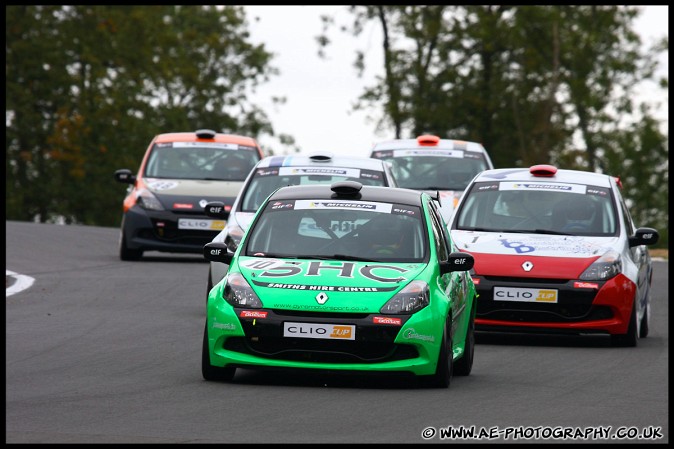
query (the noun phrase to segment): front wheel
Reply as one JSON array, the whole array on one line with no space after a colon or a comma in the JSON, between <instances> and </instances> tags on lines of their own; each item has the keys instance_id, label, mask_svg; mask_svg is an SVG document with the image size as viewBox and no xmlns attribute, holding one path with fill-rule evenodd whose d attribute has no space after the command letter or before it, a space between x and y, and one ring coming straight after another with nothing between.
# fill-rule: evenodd
<instances>
[{"instance_id":1,"label":"front wheel","mask_svg":"<svg viewBox=\"0 0 674 449\"><path fill-rule=\"evenodd\" d=\"M637 346L638 337L637 322L637 315L636 311L637 305L634 301L627 331L625 334L619 334L611 335L611 345L615 347L633 347Z\"/></svg>"},{"instance_id":2,"label":"front wheel","mask_svg":"<svg viewBox=\"0 0 674 449\"><path fill-rule=\"evenodd\" d=\"M646 308L645 306L644 311L640 324L639 338L646 338L649 333L649 329L651 310L651 300L650 289L651 285L650 276L649 277L649 282L647 286L648 290L646 294L645 300Z\"/></svg>"},{"instance_id":3,"label":"front wheel","mask_svg":"<svg viewBox=\"0 0 674 449\"><path fill-rule=\"evenodd\" d=\"M421 376L420 380L422 386L429 388L449 388L453 372L453 364L452 341L450 333L451 327L451 323L448 319L448 321L443 332L442 340L437 362L436 370L433 375Z\"/></svg>"},{"instance_id":4,"label":"front wheel","mask_svg":"<svg viewBox=\"0 0 674 449\"><path fill-rule=\"evenodd\" d=\"M460 376L467 376L471 373L474 359L475 337L474 331L475 327L475 312L474 314L475 306L475 299L473 299L473 303L469 317L469 322L466 334L464 352L462 357L455 362L453 369L453 374Z\"/></svg>"},{"instance_id":5,"label":"front wheel","mask_svg":"<svg viewBox=\"0 0 674 449\"><path fill-rule=\"evenodd\" d=\"M213 287L212 276L211 270L209 266L209 271L207 283L206 300L206 302L208 302L209 294Z\"/></svg>"},{"instance_id":6,"label":"front wheel","mask_svg":"<svg viewBox=\"0 0 674 449\"><path fill-rule=\"evenodd\" d=\"M210 364L210 356L208 342L207 324L204 329L204 333L202 347L202 375L205 380L210 381L220 381L229 382L233 379L236 369L233 367L217 367Z\"/></svg>"},{"instance_id":7,"label":"front wheel","mask_svg":"<svg viewBox=\"0 0 674 449\"><path fill-rule=\"evenodd\" d=\"M143 254L143 250L138 250L132 249L127 247L126 239L123 232L120 238L120 245L119 249L120 259L124 261L135 261L140 260Z\"/></svg>"}]
</instances>

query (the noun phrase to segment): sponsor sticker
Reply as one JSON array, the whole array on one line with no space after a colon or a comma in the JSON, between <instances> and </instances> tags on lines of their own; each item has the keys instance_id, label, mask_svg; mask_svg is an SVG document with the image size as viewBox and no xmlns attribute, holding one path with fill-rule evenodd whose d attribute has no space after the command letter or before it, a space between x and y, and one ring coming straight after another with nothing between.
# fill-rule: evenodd
<instances>
[{"instance_id":1,"label":"sponsor sticker","mask_svg":"<svg viewBox=\"0 0 674 449\"><path fill-rule=\"evenodd\" d=\"M279 175L282 176L316 175L333 176L343 176L355 178L360 178L360 170L352 168L328 167L281 167L279 170Z\"/></svg>"},{"instance_id":2,"label":"sponsor sticker","mask_svg":"<svg viewBox=\"0 0 674 449\"><path fill-rule=\"evenodd\" d=\"M267 317L268 313L267 311L242 310L239 314L240 317L244 318L248 318L263 319Z\"/></svg>"},{"instance_id":3,"label":"sponsor sticker","mask_svg":"<svg viewBox=\"0 0 674 449\"><path fill-rule=\"evenodd\" d=\"M377 316L373 317L373 324L379 324L396 325L398 326L402 325L402 321L400 318L390 317L383 317Z\"/></svg>"},{"instance_id":4,"label":"sponsor sticker","mask_svg":"<svg viewBox=\"0 0 674 449\"><path fill-rule=\"evenodd\" d=\"M558 290L554 289L517 288L503 287L496 286L494 289L493 299L496 301L531 302L557 303L558 299Z\"/></svg>"},{"instance_id":5,"label":"sponsor sticker","mask_svg":"<svg viewBox=\"0 0 674 449\"><path fill-rule=\"evenodd\" d=\"M585 282L577 281L575 282L574 283L574 288L580 288L597 289L599 288L599 284L592 282Z\"/></svg>"},{"instance_id":6,"label":"sponsor sticker","mask_svg":"<svg viewBox=\"0 0 674 449\"><path fill-rule=\"evenodd\" d=\"M178 220L178 229L187 230L202 230L204 231L223 230L227 222L223 220L195 219L182 218Z\"/></svg>"},{"instance_id":7,"label":"sponsor sticker","mask_svg":"<svg viewBox=\"0 0 674 449\"><path fill-rule=\"evenodd\" d=\"M440 149L435 148L433 149L418 149L396 150L394 152L394 157L421 156L443 157L462 158L464 157L464 152L460 150Z\"/></svg>"},{"instance_id":8,"label":"sponsor sticker","mask_svg":"<svg viewBox=\"0 0 674 449\"><path fill-rule=\"evenodd\" d=\"M326 339L349 340L355 340L355 325L344 325L317 323L309 323L285 322L283 326L283 337Z\"/></svg>"},{"instance_id":9,"label":"sponsor sticker","mask_svg":"<svg viewBox=\"0 0 674 449\"><path fill-rule=\"evenodd\" d=\"M323 209L356 210L361 210L386 213L391 213L392 205L388 203L378 203L363 201L328 200L295 200L295 210L310 209Z\"/></svg>"},{"instance_id":10,"label":"sponsor sticker","mask_svg":"<svg viewBox=\"0 0 674 449\"><path fill-rule=\"evenodd\" d=\"M194 147L203 148L216 148L230 150L235 150L239 149L239 145L235 144L228 143L208 142L173 142L172 146L175 148L196 148Z\"/></svg>"},{"instance_id":11,"label":"sponsor sticker","mask_svg":"<svg viewBox=\"0 0 674 449\"><path fill-rule=\"evenodd\" d=\"M408 328L410 329L406 329L403 333L403 337L406 339L420 340L424 341L433 342L435 341L435 337L431 335L418 334L414 328Z\"/></svg>"},{"instance_id":12,"label":"sponsor sticker","mask_svg":"<svg viewBox=\"0 0 674 449\"><path fill-rule=\"evenodd\" d=\"M153 191L161 191L173 189L178 187L179 183L175 181L158 180L152 179L147 179L146 183L149 189Z\"/></svg>"},{"instance_id":13,"label":"sponsor sticker","mask_svg":"<svg viewBox=\"0 0 674 449\"><path fill-rule=\"evenodd\" d=\"M581 194L586 194L587 185L541 182L501 182L499 188L500 191L509 190L526 190L549 191L569 192Z\"/></svg>"}]
</instances>

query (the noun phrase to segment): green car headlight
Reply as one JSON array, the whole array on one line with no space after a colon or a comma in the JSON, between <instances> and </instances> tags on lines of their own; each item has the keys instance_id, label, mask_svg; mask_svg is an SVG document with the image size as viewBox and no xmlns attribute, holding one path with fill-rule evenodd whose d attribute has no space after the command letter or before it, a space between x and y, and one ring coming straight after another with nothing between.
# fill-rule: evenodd
<instances>
[{"instance_id":1,"label":"green car headlight","mask_svg":"<svg viewBox=\"0 0 674 449\"><path fill-rule=\"evenodd\" d=\"M385 314L412 314L425 307L429 304L429 296L430 298L429 288L426 282L417 280L411 282L395 295L381 308L380 313Z\"/></svg>"},{"instance_id":2,"label":"green car headlight","mask_svg":"<svg viewBox=\"0 0 674 449\"><path fill-rule=\"evenodd\" d=\"M607 252L588 267L580 276L580 280L593 281L599 281L611 279L617 275L622 271L622 262L619 254L615 251L612 250Z\"/></svg>"},{"instance_id":3,"label":"green car headlight","mask_svg":"<svg viewBox=\"0 0 674 449\"><path fill-rule=\"evenodd\" d=\"M243 276L239 273L233 273L227 275L224 287L223 294L224 299L231 305L237 307L260 308L263 306L260 300Z\"/></svg>"}]
</instances>

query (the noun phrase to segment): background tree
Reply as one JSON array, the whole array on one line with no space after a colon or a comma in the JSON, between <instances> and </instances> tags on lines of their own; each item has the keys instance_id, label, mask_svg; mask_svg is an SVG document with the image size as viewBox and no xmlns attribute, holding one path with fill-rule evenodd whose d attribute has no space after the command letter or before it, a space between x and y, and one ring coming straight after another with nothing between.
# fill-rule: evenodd
<instances>
[{"instance_id":1,"label":"background tree","mask_svg":"<svg viewBox=\"0 0 674 449\"><path fill-rule=\"evenodd\" d=\"M481 5L474 6L397 5L393 6L350 6L353 23L342 29L358 37L369 23L382 28L383 76L363 91L355 108L373 111L380 129L391 129L396 138L407 138L431 132L442 137L475 141L484 144L497 167L524 166L541 163L553 163L565 168L605 172L623 178L624 194L631 206L637 226L655 226L663 237L661 245L667 245L668 158L667 137L650 109L637 103L636 85L654 78L657 54L668 49L666 38L658 47L645 52L641 50L641 40L632 28L639 7L614 5L542 6ZM324 55L330 43L328 31L335 21L326 17L324 31L318 39L319 53ZM355 57L356 68L362 71L366 62L361 51ZM667 88L668 80L660 80L662 87Z\"/></svg>"},{"instance_id":2,"label":"background tree","mask_svg":"<svg viewBox=\"0 0 674 449\"><path fill-rule=\"evenodd\" d=\"M247 99L248 92L278 72L270 64L272 55L261 45L250 44L244 8L235 6L42 6L6 6L6 219L50 221L63 216L66 222L110 226L119 225L124 186L113 181L112 174L118 168L137 168L152 136L167 130L188 131L203 128L256 137L263 133L274 134L266 114Z\"/></svg>"}]
</instances>

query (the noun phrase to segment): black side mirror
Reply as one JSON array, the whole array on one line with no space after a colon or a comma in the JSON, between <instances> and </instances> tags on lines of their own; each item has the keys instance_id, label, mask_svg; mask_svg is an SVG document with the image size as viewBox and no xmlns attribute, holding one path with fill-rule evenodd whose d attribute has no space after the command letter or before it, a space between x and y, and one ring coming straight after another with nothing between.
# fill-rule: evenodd
<instances>
[{"instance_id":1,"label":"black side mirror","mask_svg":"<svg viewBox=\"0 0 674 449\"><path fill-rule=\"evenodd\" d=\"M205 207L204 206L205 215L212 218L225 219L229 218L230 212L226 208L224 202L215 201L217 202L211 202L207 203Z\"/></svg>"},{"instance_id":2,"label":"black side mirror","mask_svg":"<svg viewBox=\"0 0 674 449\"><path fill-rule=\"evenodd\" d=\"M129 184L134 184L136 180L136 176L128 169L120 169L114 172L114 177L117 182Z\"/></svg>"},{"instance_id":3,"label":"black side mirror","mask_svg":"<svg viewBox=\"0 0 674 449\"><path fill-rule=\"evenodd\" d=\"M234 253L228 251L226 244L221 242L211 242L204 245L204 253L203 251L204 258L212 262L221 262L230 265L233 258Z\"/></svg>"},{"instance_id":4,"label":"black side mirror","mask_svg":"<svg viewBox=\"0 0 674 449\"><path fill-rule=\"evenodd\" d=\"M652 228L643 227L636 230L634 236L629 236L629 247L644 245L652 245L656 244L659 238L659 234L658 231Z\"/></svg>"},{"instance_id":5,"label":"black side mirror","mask_svg":"<svg viewBox=\"0 0 674 449\"><path fill-rule=\"evenodd\" d=\"M452 252L449 256L447 261L440 262L440 270L441 274L446 274L450 272L461 271L468 271L472 269L474 265L474 258L471 254L463 252Z\"/></svg>"}]
</instances>

